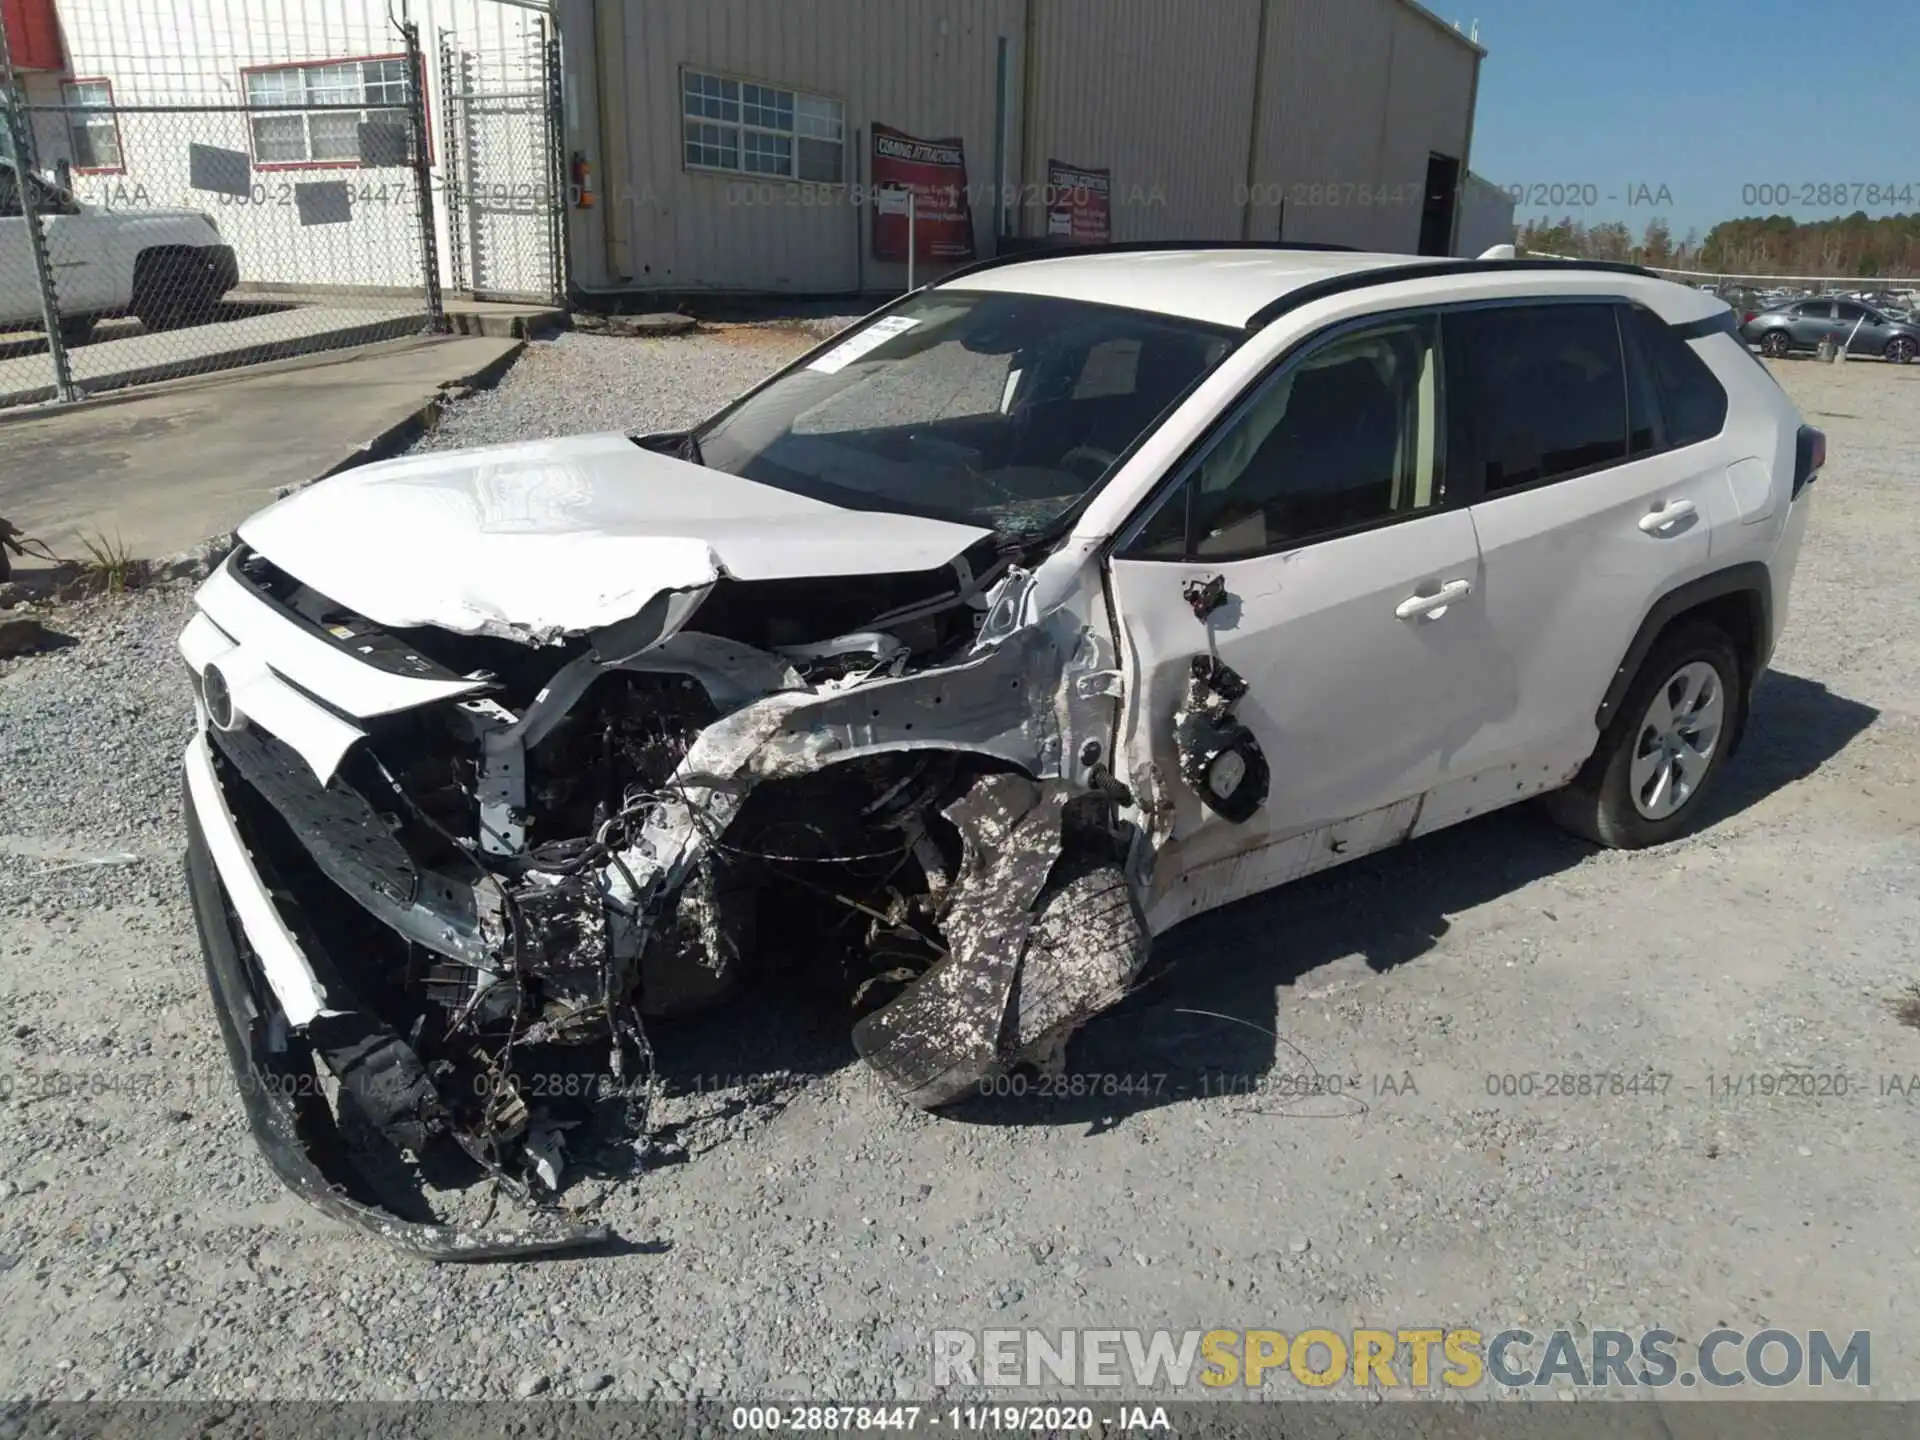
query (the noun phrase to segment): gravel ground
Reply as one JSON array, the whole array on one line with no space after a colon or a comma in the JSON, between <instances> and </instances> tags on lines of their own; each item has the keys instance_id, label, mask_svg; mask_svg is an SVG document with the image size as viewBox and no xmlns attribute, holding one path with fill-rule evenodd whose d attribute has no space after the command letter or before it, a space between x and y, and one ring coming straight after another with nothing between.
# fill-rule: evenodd
<instances>
[{"instance_id":1,"label":"gravel ground","mask_svg":"<svg viewBox=\"0 0 1920 1440\"><path fill-rule=\"evenodd\" d=\"M1173 973L1082 1033L1068 1075L1144 1076L1131 1095L1005 1098L941 1120L904 1111L863 1078L836 1017L779 994L658 1034L686 1161L610 1190L602 1213L633 1245L626 1254L515 1267L409 1264L285 1194L253 1152L216 1037L181 879L177 756L190 714L172 643L190 602L179 586L62 612L77 646L0 669L0 1396L68 1398L783 1397L853 1400L927 1394L934 1327L1505 1325L1663 1325L1695 1343L1713 1325L1873 1330L1875 1394L1920 1398L1920 1251L1907 1216L1920 1176L1911 1099L1920 1041L1891 1008L1920 972L1920 489L1920 369L1787 363L1783 382L1833 440L1784 641L1706 831L1658 853L1593 853L1523 812L1498 814L1191 923L1165 940ZM689 420L812 340L760 330L675 343L571 337L534 347L497 390L462 402L431 446ZM1662 1094L1490 1097L1488 1076L1566 1071L1670 1074ZM1708 1075L1788 1069L1849 1076L1845 1098L1714 1097ZM1309 1068L1342 1081L1337 1101L1278 1093Z\"/></svg>"}]
</instances>

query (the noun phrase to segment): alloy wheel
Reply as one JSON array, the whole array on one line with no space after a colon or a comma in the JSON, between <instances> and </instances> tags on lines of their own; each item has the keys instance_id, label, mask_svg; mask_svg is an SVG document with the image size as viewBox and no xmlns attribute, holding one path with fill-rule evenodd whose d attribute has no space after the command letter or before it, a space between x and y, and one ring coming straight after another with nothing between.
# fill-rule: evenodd
<instances>
[{"instance_id":1,"label":"alloy wheel","mask_svg":"<svg viewBox=\"0 0 1920 1440\"><path fill-rule=\"evenodd\" d=\"M1662 820L1676 813L1693 797L1711 766L1721 739L1726 708L1724 685L1716 667L1697 659L1681 667L1653 695L1641 723L1630 767L1629 788L1636 810L1648 820Z\"/></svg>"}]
</instances>

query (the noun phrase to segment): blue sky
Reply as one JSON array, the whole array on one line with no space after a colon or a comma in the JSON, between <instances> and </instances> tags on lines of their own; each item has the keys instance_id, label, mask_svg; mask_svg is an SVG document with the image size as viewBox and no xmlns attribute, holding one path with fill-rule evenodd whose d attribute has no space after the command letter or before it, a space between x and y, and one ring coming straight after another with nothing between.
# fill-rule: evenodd
<instances>
[{"instance_id":1,"label":"blue sky","mask_svg":"<svg viewBox=\"0 0 1920 1440\"><path fill-rule=\"evenodd\" d=\"M1430 8L1466 30L1475 19L1486 49L1471 162L1474 171L1503 186L1562 187L1557 208L1521 203L1515 219L1537 218L1545 207L1590 223L1620 219L1637 233L1659 213L1677 236L1746 214L1785 213L1807 221L1863 208L1870 215L1920 211L1920 0L1426 0ZM1874 205L1852 186L1910 188L1911 202ZM1845 205L1823 204L1819 187L1848 187ZM1784 187L1787 203L1747 203L1776 198L1757 186Z\"/></svg>"}]
</instances>

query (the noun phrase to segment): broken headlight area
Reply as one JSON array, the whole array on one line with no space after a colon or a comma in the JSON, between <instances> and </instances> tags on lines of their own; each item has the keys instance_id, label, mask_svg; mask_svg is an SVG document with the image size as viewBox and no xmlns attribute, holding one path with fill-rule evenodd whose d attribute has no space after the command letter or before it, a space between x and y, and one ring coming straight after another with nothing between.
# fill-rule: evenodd
<instances>
[{"instance_id":1,"label":"broken headlight area","mask_svg":"<svg viewBox=\"0 0 1920 1440\"><path fill-rule=\"evenodd\" d=\"M479 682L469 694L358 721L363 733L324 780L303 755L258 724L210 730L222 793L250 849L274 872L274 901L319 975L330 1005L299 1037L337 1085L348 1128L427 1167L437 1155L481 1168L523 1198L545 1205L574 1173L626 1174L660 1152L651 1144L655 1022L721 1004L751 981L831 991L852 1023L854 1047L906 1101L928 1107L959 1099L1011 1063L1051 1063L1074 1028L1125 993L1146 959L1147 931L1126 867L1141 838L1122 817L1132 798L1099 767L1074 768L1112 743L1116 684L1104 640L1065 609L1035 617L1024 571L982 596L963 564L945 591L902 580L864 628L833 628L874 612L838 585L717 586L697 603L702 630L660 623L664 608L613 631L544 646L425 630L386 634L278 577L278 603L297 607L344 644L420 673Z\"/></svg>"}]
</instances>

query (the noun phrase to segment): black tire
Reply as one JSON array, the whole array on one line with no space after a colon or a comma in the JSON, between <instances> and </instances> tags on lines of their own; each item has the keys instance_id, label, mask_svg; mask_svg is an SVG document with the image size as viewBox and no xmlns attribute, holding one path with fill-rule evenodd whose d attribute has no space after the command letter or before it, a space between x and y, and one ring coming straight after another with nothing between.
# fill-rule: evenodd
<instances>
[{"instance_id":1,"label":"black tire","mask_svg":"<svg viewBox=\"0 0 1920 1440\"><path fill-rule=\"evenodd\" d=\"M206 322L211 316L215 298L208 293L208 283L196 268L187 263L162 254L138 264L130 309L148 332L158 332Z\"/></svg>"},{"instance_id":2,"label":"black tire","mask_svg":"<svg viewBox=\"0 0 1920 1440\"><path fill-rule=\"evenodd\" d=\"M1791 338L1784 330L1773 330L1764 334L1760 341L1760 349L1763 354L1771 358L1784 358L1791 350Z\"/></svg>"},{"instance_id":3,"label":"black tire","mask_svg":"<svg viewBox=\"0 0 1920 1440\"><path fill-rule=\"evenodd\" d=\"M1889 342L1884 352L1885 358L1895 364L1911 364L1920 354L1920 342L1906 336L1897 336Z\"/></svg>"},{"instance_id":4,"label":"black tire","mask_svg":"<svg viewBox=\"0 0 1920 1440\"><path fill-rule=\"evenodd\" d=\"M1701 820L1704 799L1720 769L1731 741L1739 734L1745 718L1746 693L1741 663L1731 638L1718 626L1706 621L1684 622L1655 642L1588 761L1570 785L1543 798L1543 807L1554 821L1575 834L1607 848L1634 849L1665 843L1690 832ZM1655 699L1688 666L1703 662L1712 668L1721 691L1722 715L1705 768L1673 812L1654 818L1643 812L1633 796L1632 767L1647 741L1649 711Z\"/></svg>"},{"instance_id":5,"label":"black tire","mask_svg":"<svg viewBox=\"0 0 1920 1440\"><path fill-rule=\"evenodd\" d=\"M89 316L63 317L59 323L59 332L64 343L69 346L76 346L84 344L91 338L97 317Z\"/></svg>"}]
</instances>

